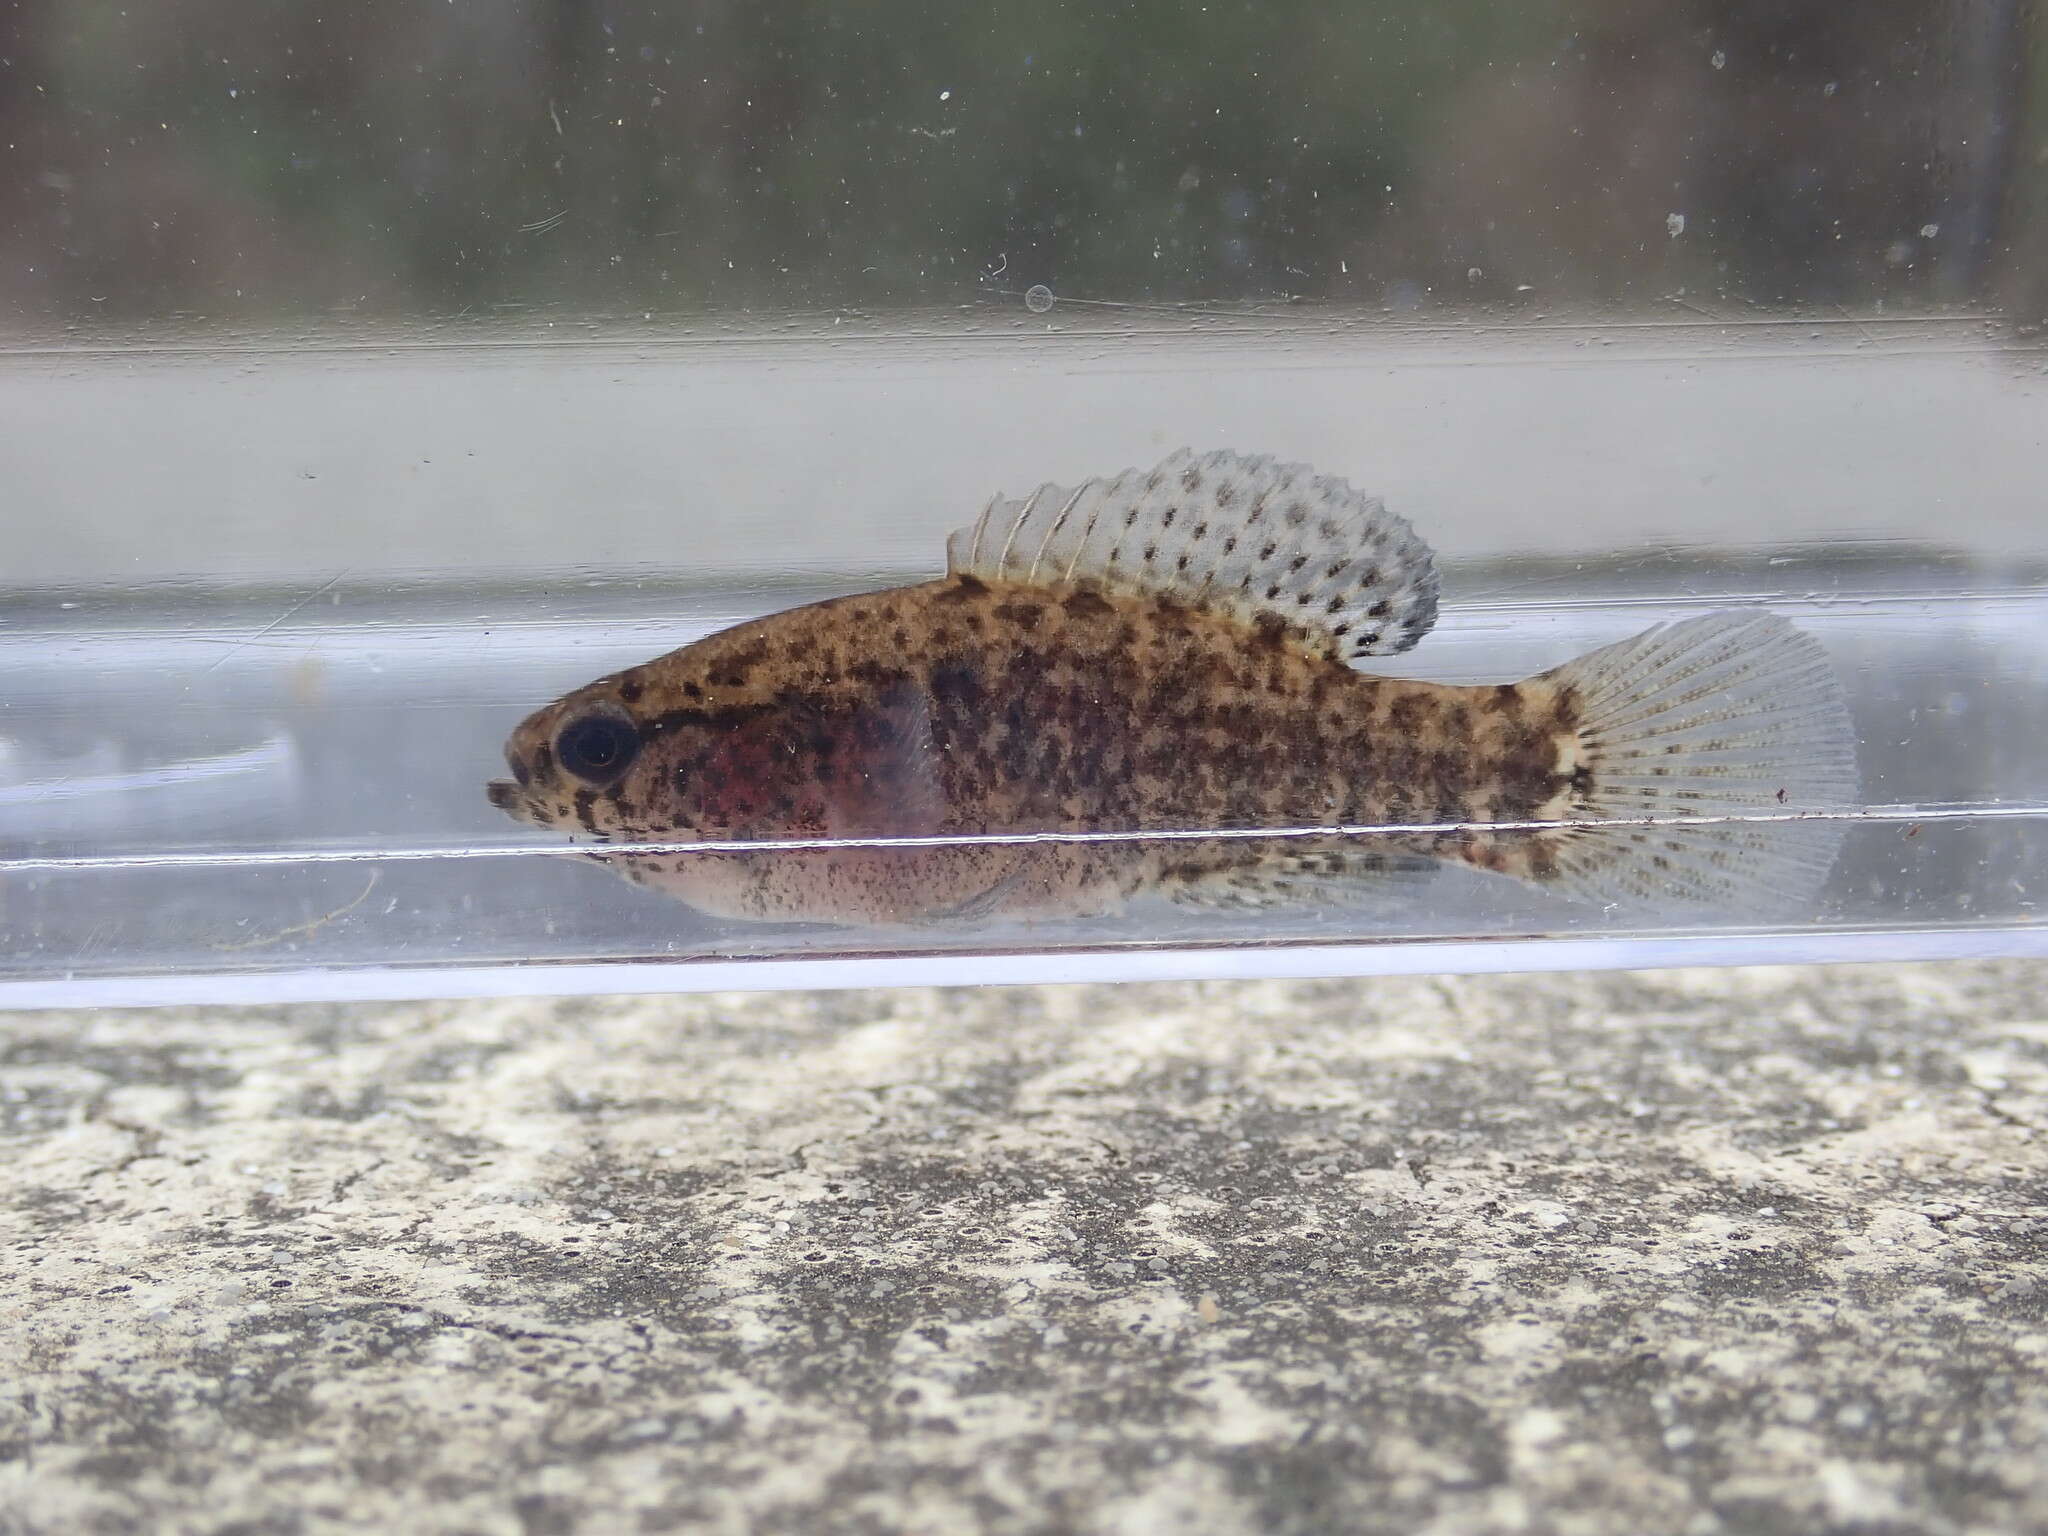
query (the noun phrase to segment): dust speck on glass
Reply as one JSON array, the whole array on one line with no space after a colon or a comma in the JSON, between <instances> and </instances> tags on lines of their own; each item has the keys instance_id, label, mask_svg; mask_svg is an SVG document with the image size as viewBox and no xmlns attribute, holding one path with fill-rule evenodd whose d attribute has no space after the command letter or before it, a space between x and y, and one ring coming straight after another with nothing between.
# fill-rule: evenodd
<instances>
[{"instance_id":1,"label":"dust speck on glass","mask_svg":"<svg viewBox=\"0 0 2048 1536\"><path fill-rule=\"evenodd\" d=\"M2048 528L2039 493L2048 364L2048 16L2035 0L1844 8L1478 0L1378 5L584 4L284 7L229 0L119 6L23 0L0 19L0 398L16 527L0 582L0 1003L897 979L1731 959L2039 950L2048 854Z\"/></svg>"}]
</instances>

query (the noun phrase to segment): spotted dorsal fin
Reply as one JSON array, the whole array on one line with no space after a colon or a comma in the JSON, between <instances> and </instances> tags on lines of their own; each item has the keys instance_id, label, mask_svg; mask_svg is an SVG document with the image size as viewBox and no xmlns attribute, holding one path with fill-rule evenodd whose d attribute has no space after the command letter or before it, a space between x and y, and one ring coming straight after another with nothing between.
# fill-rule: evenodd
<instances>
[{"instance_id":1,"label":"spotted dorsal fin","mask_svg":"<svg viewBox=\"0 0 2048 1536\"><path fill-rule=\"evenodd\" d=\"M1278 618L1315 652L1346 660L1405 651L1425 634L1436 619L1437 581L1431 553L1405 521L1340 479L1317 474L1307 466L1222 451L1199 455L1183 448L1150 470L1133 469L1071 487L1047 484L1021 502L996 497L974 524L948 539L949 572L985 580L1153 593L1251 624Z\"/></svg>"}]
</instances>

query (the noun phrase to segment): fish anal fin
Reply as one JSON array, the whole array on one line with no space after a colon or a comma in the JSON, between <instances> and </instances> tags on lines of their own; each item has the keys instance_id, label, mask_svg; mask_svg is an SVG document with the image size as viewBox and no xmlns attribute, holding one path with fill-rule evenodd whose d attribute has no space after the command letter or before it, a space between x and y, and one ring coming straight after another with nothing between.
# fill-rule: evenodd
<instances>
[{"instance_id":1,"label":"fish anal fin","mask_svg":"<svg viewBox=\"0 0 2048 1536\"><path fill-rule=\"evenodd\" d=\"M1243 862L1169 875L1161 884L1162 893L1177 906L1196 911L1257 912L1316 907L1352 909L1395 894L1412 897L1419 886L1441 874L1441 864L1432 858L1408 852L1384 852L1348 846L1340 848L1290 849L1249 855Z\"/></svg>"}]
</instances>

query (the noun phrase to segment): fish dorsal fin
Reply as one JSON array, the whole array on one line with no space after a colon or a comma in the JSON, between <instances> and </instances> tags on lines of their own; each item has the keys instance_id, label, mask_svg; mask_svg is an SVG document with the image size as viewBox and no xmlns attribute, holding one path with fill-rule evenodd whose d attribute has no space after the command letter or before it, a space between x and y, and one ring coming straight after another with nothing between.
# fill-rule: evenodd
<instances>
[{"instance_id":1,"label":"fish dorsal fin","mask_svg":"<svg viewBox=\"0 0 2048 1536\"><path fill-rule=\"evenodd\" d=\"M1047 484L1022 502L995 498L976 522L948 540L949 573L987 580L1055 586L1087 586L1160 595L1250 624L1277 618L1311 651L1345 660L1409 650L1435 620L1438 585L1431 552L1404 520L1342 480L1268 457L1181 449L1150 470L1132 469L1071 487Z\"/></svg>"}]
</instances>

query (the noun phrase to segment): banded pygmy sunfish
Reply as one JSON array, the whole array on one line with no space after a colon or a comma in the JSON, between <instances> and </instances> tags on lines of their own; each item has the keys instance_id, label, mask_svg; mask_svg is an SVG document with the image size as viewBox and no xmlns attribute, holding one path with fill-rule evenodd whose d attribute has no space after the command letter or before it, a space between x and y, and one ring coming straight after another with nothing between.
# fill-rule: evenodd
<instances>
[{"instance_id":1,"label":"banded pygmy sunfish","mask_svg":"<svg viewBox=\"0 0 2048 1536\"><path fill-rule=\"evenodd\" d=\"M1834 858L1838 821L1742 816L1841 806L1857 787L1852 734L1840 686L1819 645L1779 616L1729 611L1655 628L1514 684L1456 686L1372 676L1358 665L1415 646L1435 621L1438 587L1430 552L1403 520L1341 480L1265 457L1180 451L1157 466L992 503L950 541L943 579L800 607L737 626L578 689L521 722L505 748L514 779L490 784L489 799L515 819L601 842L660 843L1380 826L1407 830L1321 837L596 853L626 876L720 917L850 924L1103 912L1146 892L1198 907L1341 902L1399 871L1459 862L1599 902L1711 904L1750 919L1809 908ZM1579 823L1541 830L1487 827L1529 821Z\"/></svg>"}]
</instances>

